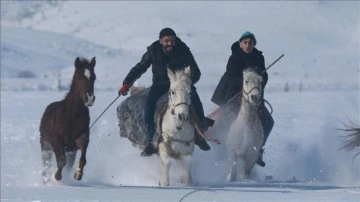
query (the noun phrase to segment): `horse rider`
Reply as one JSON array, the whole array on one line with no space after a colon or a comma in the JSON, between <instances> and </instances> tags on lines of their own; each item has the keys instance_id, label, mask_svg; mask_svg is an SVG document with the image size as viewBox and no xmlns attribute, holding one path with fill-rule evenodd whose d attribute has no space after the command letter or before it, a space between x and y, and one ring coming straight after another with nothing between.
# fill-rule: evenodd
<instances>
[{"instance_id":1,"label":"horse rider","mask_svg":"<svg viewBox=\"0 0 360 202\"><path fill-rule=\"evenodd\" d=\"M265 61L261 51L255 48L257 42L255 37L253 33L246 31L241 36L239 40L233 43L231 47L232 53L228 60L225 73L221 78L210 100L221 107L225 105L228 101L233 100L232 98L241 92L243 83L243 70L247 68L255 68L258 73L263 76L263 84L262 82L263 92L268 80L268 75L265 69ZM271 115L265 106L263 100L258 113L260 120L261 120L264 132L264 139L257 163L259 166L264 167L265 163L263 160L264 146L269 135L274 125L274 121ZM241 102L241 95L238 100ZM235 106L240 106L240 102L239 104Z\"/></svg>"},{"instance_id":2,"label":"horse rider","mask_svg":"<svg viewBox=\"0 0 360 202\"><path fill-rule=\"evenodd\" d=\"M159 34L159 40L157 40L151 44L143 55L141 61L132 68L125 78L122 86L118 92L121 95L126 95L131 85L152 65L152 84L149 91L145 106L145 111L144 118L146 123L148 143L140 156L151 156L155 151L153 140L155 129L154 116L156 104L159 98L169 90L170 86L170 82L167 73L167 68L174 70L172 71L190 66L191 70L191 75L192 85L190 95L192 104L199 119L201 127L206 128L207 124L204 114L203 107L198 94L194 85L200 78L201 73L195 60L188 46L178 37L173 29L169 28L163 28ZM202 138L196 135L195 142L202 150L209 150L210 148L206 141Z\"/></svg>"}]
</instances>

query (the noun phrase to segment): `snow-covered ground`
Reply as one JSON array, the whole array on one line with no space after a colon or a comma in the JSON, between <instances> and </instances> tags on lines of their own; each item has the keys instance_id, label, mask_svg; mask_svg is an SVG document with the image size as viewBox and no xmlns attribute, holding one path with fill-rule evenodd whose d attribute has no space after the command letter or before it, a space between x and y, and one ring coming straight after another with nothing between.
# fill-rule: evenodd
<instances>
[{"instance_id":1,"label":"snow-covered ground","mask_svg":"<svg viewBox=\"0 0 360 202\"><path fill-rule=\"evenodd\" d=\"M338 150L345 139L343 131L337 130L352 122L360 128L360 52L359 35L360 3L355 1L343 2L312 1L308 2L201 2L161 2L71 1L1 1L1 201L341 201L360 201L360 157L353 159L357 151L348 152ZM224 70L230 53L230 46L246 29L254 32L258 41L257 47L264 52L267 66L284 52L284 57L269 70L269 81L265 96L274 108L275 125L266 145L264 160L268 163L265 168L256 167L251 181L230 183L225 181L226 166L223 160L216 157L222 146L211 145L212 150L204 152L196 148L192 166L194 184L188 187L178 183L177 164L171 174L171 187L158 187L160 171L160 159L156 156L142 158L138 149L133 147L127 139L120 138L116 115L116 106L126 98L120 97L92 128L83 179L77 182L72 178L73 172L65 174L61 182L54 182L44 185L41 179L41 161L38 126L43 112L48 103L63 99L73 73L73 61L79 56L89 58L96 56L97 62L95 69L97 76L95 87L96 101L90 111L92 122L116 97L118 88L131 67L137 63L146 49L158 36L158 31L167 26L174 28L177 33L190 47L202 72L202 77L197 86L206 112L213 110L215 105L209 100ZM151 82L151 70L147 71L136 84L149 86ZM265 176L272 176L272 180L265 180Z\"/></svg>"}]
</instances>

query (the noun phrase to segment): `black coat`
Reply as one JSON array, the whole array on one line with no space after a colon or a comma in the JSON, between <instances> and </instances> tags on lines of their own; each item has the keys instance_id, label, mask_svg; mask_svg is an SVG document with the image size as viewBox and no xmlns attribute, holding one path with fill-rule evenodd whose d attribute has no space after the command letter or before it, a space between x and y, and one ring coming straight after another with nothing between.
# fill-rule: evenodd
<instances>
[{"instance_id":1,"label":"black coat","mask_svg":"<svg viewBox=\"0 0 360 202\"><path fill-rule=\"evenodd\" d=\"M231 45L232 54L229 58L226 68L226 72L224 74L221 78L217 86L211 99L211 101L220 106L224 105L231 98L241 91L243 82L243 70L249 67L256 68L257 72L260 73L265 70L265 63L264 58L261 51L260 51L255 48L253 50L250 54L246 54L240 47L238 41ZM262 74L263 80L263 89L266 84L268 79L268 75L266 71Z\"/></svg>"},{"instance_id":2,"label":"black coat","mask_svg":"<svg viewBox=\"0 0 360 202\"><path fill-rule=\"evenodd\" d=\"M142 74L146 72L148 68L152 65L153 78L152 76L153 85L169 86L170 82L167 73L167 66L174 71L178 69L190 66L191 70L191 75L192 83L194 84L200 79L201 73L193 56L188 46L177 37L175 45L173 52L169 55L165 54L159 41L158 40L152 43L147 49L147 52L143 56L140 62L135 65L124 79L123 83L129 84L133 84Z\"/></svg>"}]
</instances>

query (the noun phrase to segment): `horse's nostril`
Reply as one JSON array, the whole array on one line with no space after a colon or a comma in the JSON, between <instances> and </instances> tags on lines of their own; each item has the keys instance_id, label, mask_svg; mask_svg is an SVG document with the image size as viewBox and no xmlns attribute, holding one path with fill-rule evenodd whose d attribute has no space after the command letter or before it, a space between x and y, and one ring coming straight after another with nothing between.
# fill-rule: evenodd
<instances>
[{"instance_id":1,"label":"horse's nostril","mask_svg":"<svg viewBox=\"0 0 360 202\"><path fill-rule=\"evenodd\" d=\"M178 116L179 120L182 120L182 115L179 114Z\"/></svg>"},{"instance_id":2,"label":"horse's nostril","mask_svg":"<svg viewBox=\"0 0 360 202\"><path fill-rule=\"evenodd\" d=\"M251 95L251 99L254 101L257 101L258 99L259 98L255 95Z\"/></svg>"}]
</instances>

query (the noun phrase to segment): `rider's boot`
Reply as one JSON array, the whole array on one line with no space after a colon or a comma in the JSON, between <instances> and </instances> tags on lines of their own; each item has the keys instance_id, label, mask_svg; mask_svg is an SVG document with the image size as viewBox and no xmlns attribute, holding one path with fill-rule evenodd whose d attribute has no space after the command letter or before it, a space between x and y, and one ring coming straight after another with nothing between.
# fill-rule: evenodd
<instances>
[{"instance_id":1,"label":"rider's boot","mask_svg":"<svg viewBox=\"0 0 360 202\"><path fill-rule=\"evenodd\" d=\"M203 139L197 131L195 133L195 143L201 150L206 151L210 150L210 147L206 141L206 140ZM206 131L207 130L209 126L208 125L207 118L203 118L202 122L201 120L200 122L200 126L202 129L202 131Z\"/></svg>"},{"instance_id":2,"label":"rider's boot","mask_svg":"<svg viewBox=\"0 0 360 202\"><path fill-rule=\"evenodd\" d=\"M145 157L150 156L156 152L155 148L153 144L153 142L149 142L142 153L141 152L141 156Z\"/></svg>"},{"instance_id":3,"label":"rider's boot","mask_svg":"<svg viewBox=\"0 0 360 202\"><path fill-rule=\"evenodd\" d=\"M265 149L261 148L259 154L257 162L256 162L259 166L264 167L265 167L266 164L263 160L263 156L264 150Z\"/></svg>"},{"instance_id":4,"label":"rider's boot","mask_svg":"<svg viewBox=\"0 0 360 202\"><path fill-rule=\"evenodd\" d=\"M206 141L201 137L200 136L196 130L195 137L195 143L201 150L206 151L210 150L210 147Z\"/></svg>"}]
</instances>

